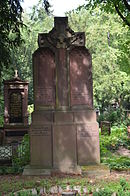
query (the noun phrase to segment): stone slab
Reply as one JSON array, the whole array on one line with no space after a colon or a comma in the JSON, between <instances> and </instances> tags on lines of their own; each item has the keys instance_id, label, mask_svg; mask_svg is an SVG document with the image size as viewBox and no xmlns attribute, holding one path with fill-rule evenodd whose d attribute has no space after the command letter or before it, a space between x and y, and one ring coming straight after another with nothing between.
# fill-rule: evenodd
<instances>
[{"instance_id":1,"label":"stone slab","mask_svg":"<svg viewBox=\"0 0 130 196\"><path fill-rule=\"evenodd\" d=\"M25 175L30 176L40 175L45 176L50 176L51 174L51 169L45 169L37 167L38 166L32 167L28 165L28 166L25 167L23 173L23 175L27 176Z\"/></svg>"},{"instance_id":2,"label":"stone slab","mask_svg":"<svg viewBox=\"0 0 130 196\"><path fill-rule=\"evenodd\" d=\"M70 52L70 83L71 101L71 106L78 105L86 105L90 107L93 107L93 97L92 78L92 70L91 56L88 50L84 47L74 47Z\"/></svg>"},{"instance_id":3,"label":"stone slab","mask_svg":"<svg viewBox=\"0 0 130 196\"><path fill-rule=\"evenodd\" d=\"M30 138L31 142L30 143L31 161L31 166L35 165L40 166L44 168L52 168L52 129L51 125L45 125L43 126L32 126L31 129L30 134Z\"/></svg>"},{"instance_id":4,"label":"stone slab","mask_svg":"<svg viewBox=\"0 0 130 196\"><path fill-rule=\"evenodd\" d=\"M88 109L85 111L78 111L74 112L74 122L77 123L81 123L92 122L96 122L96 112L93 110Z\"/></svg>"},{"instance_id":5,"label":"stone slab","mask_svg":"<svg viewBox=\"0 0 130 196\"><path fill-rule=\"evenodd\" d=\"M23 175L32 176L32 175L37 176L49 176L53 175L52 176L56 174L73 174L77 175L82 173L81 168L80 166L76 166L71 168L66 169L68 170L64 169L61 169L63 170L52 168L53 169L48 169L42 168L38 166L32 166L28 165L26 166L25 167L23 173Z\"/></svg>"},{"instance_id":6,"label":"stone slab","mask_svg":"<svg viewBox=\"0 0 130 196\"><path fill-rule=\"evenodd\" d=\"M100 163L100 155L99 138L98 123L94 122L96 123L91 123L81 124L77 125L77 148L78 164L81 165L86 165L91 163L93 164Z\"/></svg>"},{"instance_id":7,"label":"stone slab","mask_svg":"<svg viewBox=\"0 0 130 196\"><path fill-rule=\"evenodd\" d=\"M60 169L53 168L52 171L52 175L57 174L70 174L81 175L82 173L81 167L77 165L72 166L70 167L71 166L63 167L58 168Z\"/></svg>"},{"instance_id":8,"label":"stone slab","mask_svg":"<svg viewBox=\"0 0 130 196\"><path fill-rule=\"evenodd\" d=\"M110 175L110 170L108 166L99 164L97 165L89 165L82 167L82 174L86 174L88 176L101 176L104 175L102 176L109 175Z\"/></svg>"},{"instance_id":9,"label":"stone slab","mask_svg":"<svg viewBox=\"0 0 130 196\"><path fill-rule=\"evenodd\" d=\"M56 68L55 61L55 56L52 50L48 48L41 48L37 50L36 50L33 55L33 61L34 79L34 99L35 107L37 108L38 105L42 106L54 106L55 104L55 66Z\"/></svg>"},{"instance_id":10,"label":"stone slab","mask_svg":"<svg viewBox=\"0 0 130 196\"><path fill-rule=\"evenodd\" d=\"M48 112L42 111L34 111L32 114L32 118L33 124L41 124L48 123L52 123L54 118L53 116L53 112L49 112L48 110Z\"/></svg>"},{"instance_id":11,"label":"stone slab","mask_svg":"<svg viewBox=\"0 0 130 196\"><path fill-rule=\"evenodd\" d=\"M54 122L56 123L65 122L70 123L68 122L73 122L73 117L74 119L73 114L73 112L69 112L66 111L62 112L55 112L54 115Z\"/></svg>"},{"instance_id":12,"label":"stone slab","mask_svg":"<svg viewBox=\"0 0 130 196\"><path fill-rule=\"evenodd\" d=\"M59 170L64 172L72 169L76 167L74 166L77 166L77 162L76 145L76 127L73 125L54 125L53 128L53 167L59 169Z\"/></svg>"}]
</instances>

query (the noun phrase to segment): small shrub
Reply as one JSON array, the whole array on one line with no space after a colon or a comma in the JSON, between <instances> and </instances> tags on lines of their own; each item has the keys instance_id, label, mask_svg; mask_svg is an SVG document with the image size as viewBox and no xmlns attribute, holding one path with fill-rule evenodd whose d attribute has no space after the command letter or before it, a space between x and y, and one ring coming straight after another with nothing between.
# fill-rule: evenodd
<instances>
[{"instance_id":1,"label":"small shrub","mask_svg":"<svg viewBox=\"0 0 130 196\"><path fill-rule=\"evenodd\" d=\"M14 170L19 171L19 172L22 171L23 167L29 163L30 157L30 153L29 140L29 136L30 135L26 134L23 139L22 142L18 147L17 151L16 156L13 157L13 166Z\"/></svg>"},{"instance_id":2,"label":"small shrub","mask_svg":"<svg viewBox=\"0 0 130 196\"><path fill-rule=\"evenodd\" d=\"M100 135L100 140L101 162L105 164L109 165L110 169L122 170L130 168L130 159L128 157L120 156L114 154L117 149L121 146L128 148L130 145L130 140L128 138L127 134L127 130L125 126L123 126L119 128L115 126L116 127L112 127L111 135L109 136L101 135L101 132Z\"/></svg>"},{"instance_id":3,"label":"small shrub","mask_svg":"<svg viewBox=\"0 0 130 196\"><path fill-rule=\"evenodd\" d=\"M95 192L94 191L93 196L111 196L113 192L111 189L106 187L107 188L103 188L98 191L99 192Z\"/></svg>"},{"instance_id":4,"label":"small shrub","mask_svg":"<svg viewBox=\"0 0 130 196\"><path fill-rule=\"evenodd\" d=\"M29 122L30 125L32 120L31 118L31 114L34 110L34 104L30 104L32 105L28 105L28 106L29 120L28 118Z\"/></svg>"}]
</instances>

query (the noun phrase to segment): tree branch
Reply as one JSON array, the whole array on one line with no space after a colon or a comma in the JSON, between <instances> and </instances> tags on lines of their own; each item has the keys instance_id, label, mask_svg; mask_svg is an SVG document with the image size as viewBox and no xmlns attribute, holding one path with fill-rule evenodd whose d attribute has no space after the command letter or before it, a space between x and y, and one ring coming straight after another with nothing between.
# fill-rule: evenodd
<instances>
[{"instance_id":1,"label":"tree branch","mask_svg":"<svg viewBox=\"0 0 130 196\"><path fill-rule=\"evenodd\" d=\"M130 6L127 1L128 0L123 0L125 6L130 12Z\"/></svg>"},{"instance_id":2,"label":"tree branch","mask_svg":"<svg viewBox=\"0 0 130 196\"><path fill-rule=\"evenodd\" d=\"M126 24L130 27L130 24L128 20L124 17L120 11L118 6L115 4L114 4L116 11L121 18L125 23Z\"/></svg>"}]
</instances>

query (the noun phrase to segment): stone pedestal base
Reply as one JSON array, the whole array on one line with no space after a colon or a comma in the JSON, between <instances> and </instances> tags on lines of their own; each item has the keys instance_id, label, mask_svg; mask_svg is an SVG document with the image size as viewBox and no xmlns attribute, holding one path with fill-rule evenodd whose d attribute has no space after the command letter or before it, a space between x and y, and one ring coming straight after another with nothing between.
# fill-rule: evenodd
<instances>
[{"instance_id":1,"label":"stone pedestal base","mask_svg":"<svg viewBox=\"0 0 130 196\"><path fill-rule=\"evenodd\" d=\"M29 165L24 168L23 175L34 175L49 176L57 174L62 174L62 173L66 174L70 174L81 175L81 174L85 175L89 177L96 176L96 177L101 176L110 175L110 170L108 166L99 164L97 165L90 165L84 166L82 167L78 166L71 168L67 168L67 167L61 170L56 169L52 168L54 169L45 169L44 167L44 169L37 166L31 166L33 167L29 166Z\"/></svg>"},{"instance_id":2,"label":"stone pedestal base","mask_svg":"<svg viewBox=\"0 0 130 196\"><path fill-rule=\"evenodd\" d=\"M90 165L82 167L82 174L84 174L88 176L97 176L95 177L100 176L110 175L110 170L108 166L99 164L100 165Z\"/></svg>"},{"instance_id":3,"label":"stone pedestal base","mask_svg":"<svg viewBox=\"0 0 130 196\"><path fill-rule=\"evenodd\" d=\"M29 126L28 125L24 125L19 123L12 123L14 124L4 125L4 144L9 144L13 142L19 142L17 143L21 142L25 134L28 134L29 128Z\"/></svg>"},{"instance_id":4,"label":"stone pedestal base","mask_svg":"<svg viewBox=\"0 0 130 196\"><path fill-rule=\"evenodd\" d=\"M67 167L61 169L57 169L53 168L54 169L49 169L41 168L37 166L27 166L24 168L23 175L31 175L29 176L34 175L49 176L53 175L54 174L62 174L60 173L69 174L73 174L78 175L82 173L81 170L82 169L78 166L72 167L71 168Z\"/></svg>"},{"instance_id":5,"label":"stone pedestal base","mask_svg":"<svg viewBox=\"0 0 130 196\"><path fill-rule=\"evenodd\" d=\"M50 176L51 174L51 169L47 169L43 168L45 169L38 167L35 166L34 168L34 166L32 167L28 165L28 166L25 167L23 173L23 175L31 175L29 176L33 175L37 175Z\"/></svg>"},{"instance_id":6,"label":"stone pedestal base","mask_svg":"<svg viewBox=\"0 0 130 196\"><path fill-rule=\"evenodd\" d=\"M91 164L99 164L100 160L99 139L98 124L96 121L96 114L94 110L87 109L87 110L60 111L34 111L32 118L33 122L30 129L30 149L31 159L30 164L31 168L37 168L56 170L65 173L80 173L77 165L81 166ZM39 169L35 169L34 173L38 172L39 174ZM33 173L31 169L31 173Z\"/></svg>"}]
</instances>

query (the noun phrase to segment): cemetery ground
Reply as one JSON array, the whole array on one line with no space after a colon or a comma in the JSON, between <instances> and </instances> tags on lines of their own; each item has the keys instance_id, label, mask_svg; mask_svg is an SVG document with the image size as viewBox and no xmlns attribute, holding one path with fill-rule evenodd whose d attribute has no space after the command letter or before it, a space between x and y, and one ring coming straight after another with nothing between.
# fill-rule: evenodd
<instances>
[{"instance_id":1,"label":"cemetery ground","mask_svg":"<svg viewBox=\"0 0 130 196\"><path fill-rule=\"evenodd\" d=\"M111 135L100 135L100 145L101 159L101 163L109 166L110 170L110 174L103 175L89 176L86 173L86 167L82 167L83 172L82 175L61 175L55 174L49 177L39 176L22 176L22 166L24 161L22 159L22 163L15 161L17 162L15 166L17 168L0 168L1 175L0 176L0 191L1 195L14 195L15 192L20 191L17 195L32 195L62 195L57 191L64 190L77 190L78 194L76 195L92 195L99 196L101 195L108 196L113 194L121 196L126 195L130 195L130 156L129 152L130 144L130 138L129 140L126 127L122 126L123 127L112 127L111 131ZM46 192L43 194L44 190Z\"/></svg>"}]
</instances>

